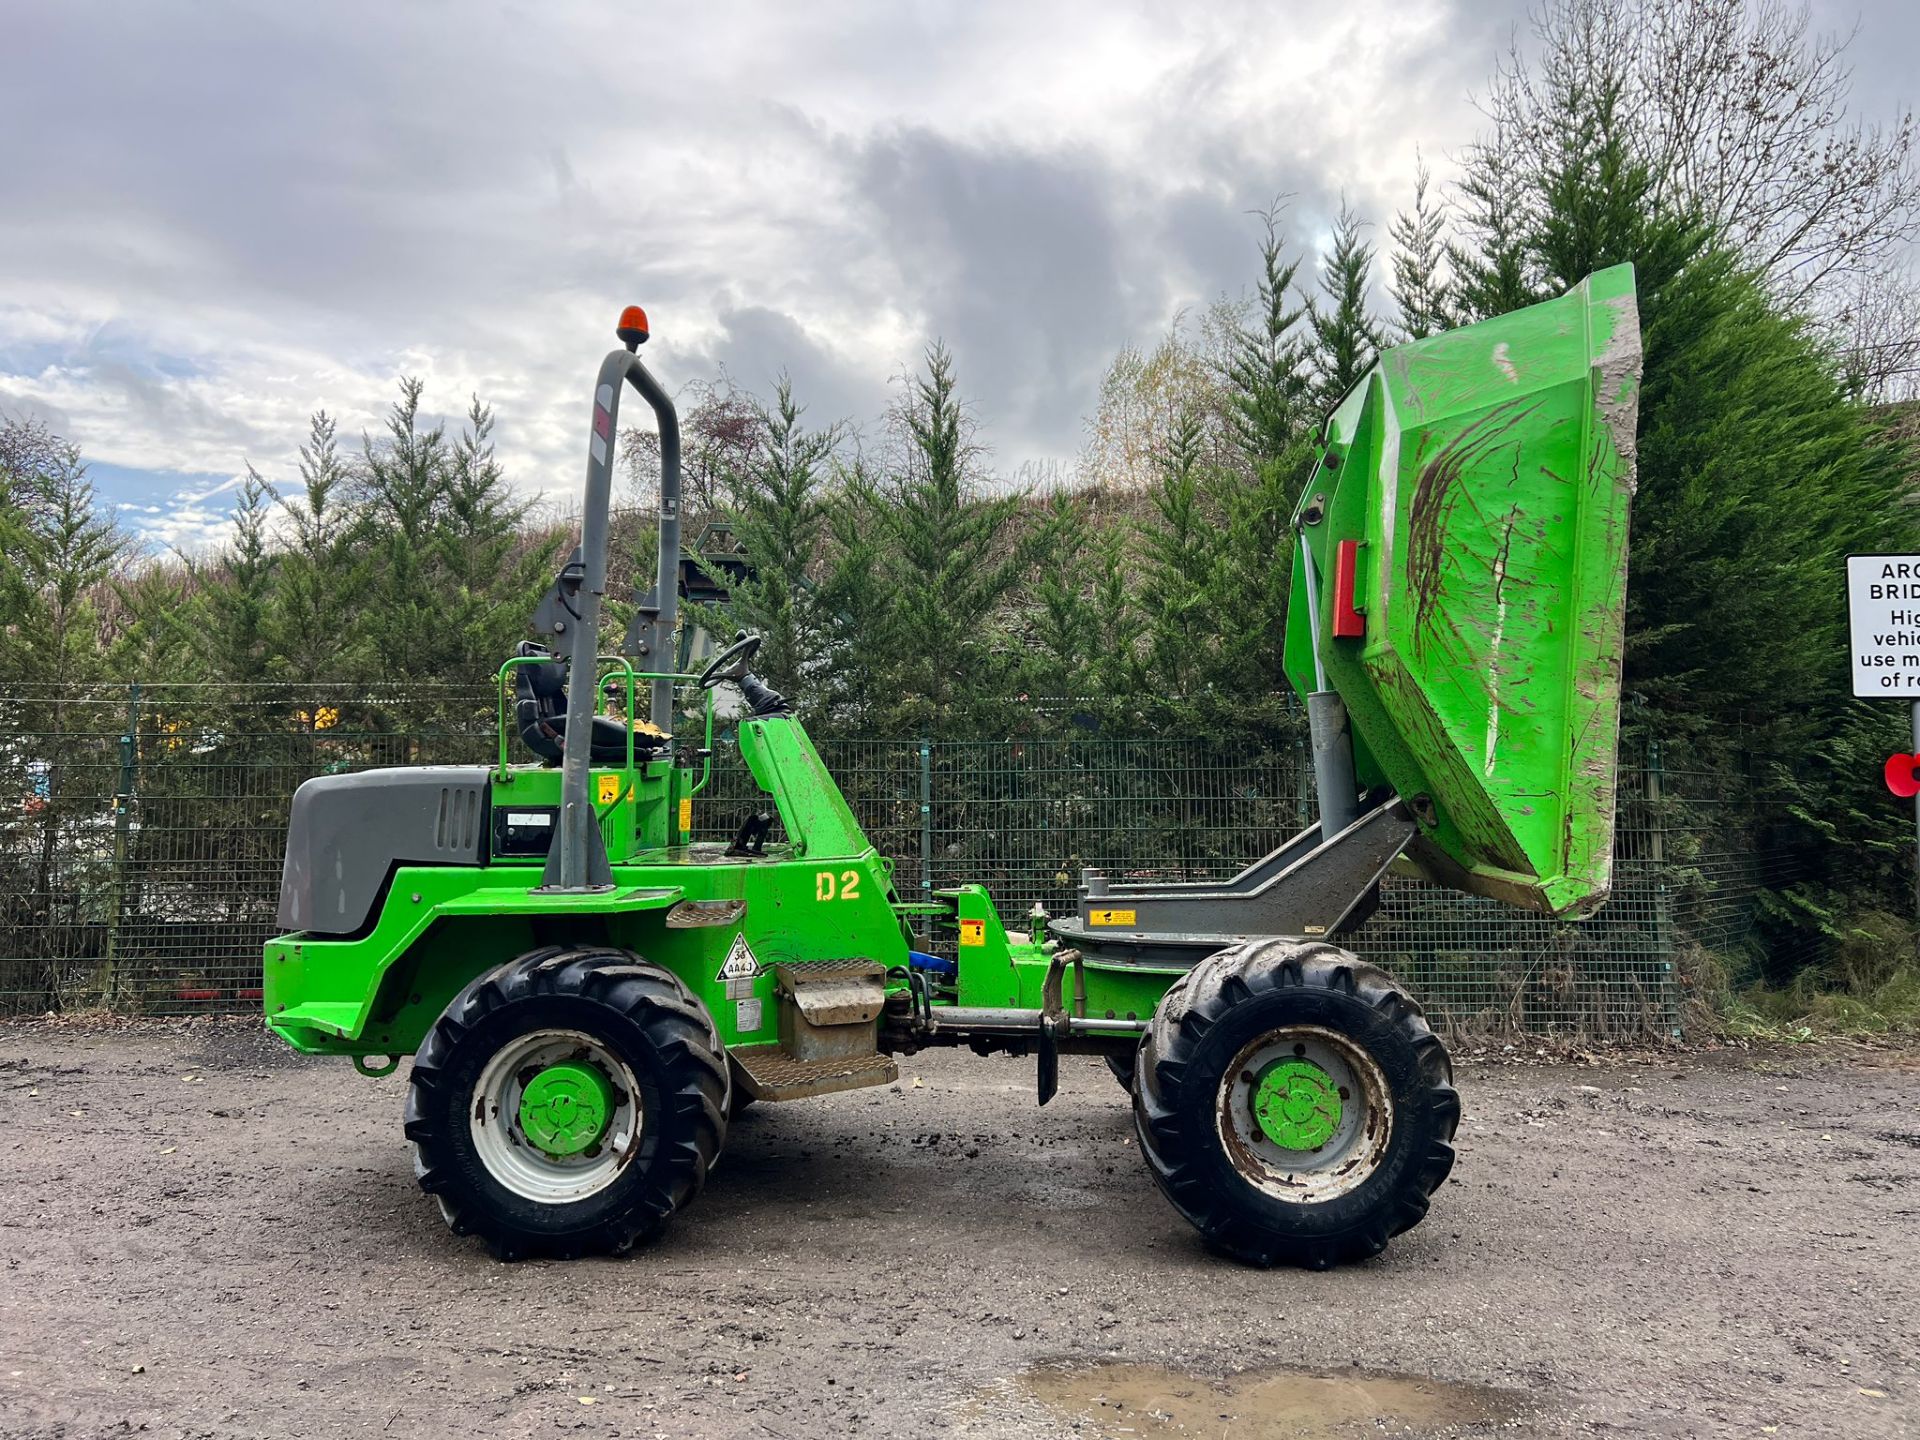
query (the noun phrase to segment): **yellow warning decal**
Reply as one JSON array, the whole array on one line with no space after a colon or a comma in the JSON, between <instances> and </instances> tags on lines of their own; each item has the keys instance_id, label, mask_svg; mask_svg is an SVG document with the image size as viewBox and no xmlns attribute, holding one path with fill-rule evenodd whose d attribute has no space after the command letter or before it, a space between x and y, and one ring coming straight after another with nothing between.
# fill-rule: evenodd
<instances>
[{"instance_id":1,"label":"yellow warning decal","mask_svg":"<svg viewBox=\"0 0 1920 1440\"><path fill-rule=\"evenodd\" d=\"M1136 922L1136 911L1132 909L1106 909L1096 908L1089 911L1089 925L1094 926L1133 926Z\"/></svg>"},{"instance_id":2,"label":"yellow warning decal","mask_svg":"<svg viewBox=\"0 0 1920 1440\"><path fill-rule=\"evenodd\" d=\"M620 777L616 775L607 774L597 777L597 804L610 804L618 799L620 791Z\"/></svg>"},{"instance_id":3,"label":"yellow warning decal","mask_svg":"<svg viewBox=\"0 0 1920 1440\"><path fill-rule=\"evenodd\" d=\"M692 817L692 802L691 797L683 797L679 800L678 807L679 830L683 833L690 833Z\"/></svg>"},{"instance_id":4,"label":"yellow warning decal","mask_svg":"<svg viewBox=\"0 0 1920 1440\"><path fill-rule=\"evenodd\" d=\"M959 926L959 944L964 947L975 947L984 946L986 942L984 919L961 919Z\"/></svg>"}]
</instances>

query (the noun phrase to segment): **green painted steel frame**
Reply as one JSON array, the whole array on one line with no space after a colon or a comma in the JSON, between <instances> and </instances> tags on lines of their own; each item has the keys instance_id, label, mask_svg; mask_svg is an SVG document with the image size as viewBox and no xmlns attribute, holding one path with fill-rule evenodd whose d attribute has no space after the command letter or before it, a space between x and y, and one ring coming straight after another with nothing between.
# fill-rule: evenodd
<instances>
[{"instance_id":1,"label":"green painted steel frame","mask_svg":"<svg viewBox=\"0 0 1920 1440\"><path fill-rule=\"evenodd\" d=\"M1009 937L980 885L942 892L930 903L902 901L892 883L893 863L873 847L801 723L790 717L752 717L740 725L740 754L755 784L775 805L786 839L761 855L733 856L691 844L682 809L711 779L713 702L705 696L706 765L695 784L669 759L636 760L630 741L637 683L654 679L691 680L691 675L641 673L616 655L603 658L626 692L630 743L626 766L594 769L593 794L610 777L616 793L596 806L615 882L609 892L580 895L542 892L540 857L491 857L480 866L399 866L367 933L345 938L296 933L273 938L264 949L263 1003L269 1025L298 1050L368 1057L413 1051L456 992L484 971L544 944L604 944L637 952L675 972L711 1011L727 1044L766 1042L777 1037L771 973L776 962L860 957L880 961L904 984L913 917L951 932L962 960L959 982L940 1002L1038 1010L1054 943ZM490 772L489 809L559 804L560 771L549 766L508 764L507 690L514 670L544 657L514 657L496 674L498 763ZM1089 966L1075 989L1090 1017L1144 1018L1177 972ZM739 914L720 926L697 922L728 907L684 911L689 923L668 922L681 901L738 902ZM756 965L752 976L724 975L728 960L743 943Z\"/></svg>"},{"instance_id":2,"label":"green painted steel frame","mask_svg":"<svg viewBox=\"0 0 1920 1440\"><path fill-rule=\"evenodd\" d=\"M634 733L636 721L635 682L665 680L684 682L696 680L699 676L689 673L636 671L626 656L615 654L599 656L599 664L614 662L620 669L599 672L595 679L596 694L601 693L609 677L618 676L626 681L623 687L626 709L626 770L635 769ZM509 677L515 669L537 664L553 663L553 656L511 656L498 670L495 683L497 706L496 724L497 756L496 775L503 778L509 774L509 728L507 720L507 694ZM704 734L702 779L687 793L695 795L705 788L711 776L711 758L714 730L714 702L712 689L704 691Z\"/></svg>"},{"instance_id":3,"label":"green painted steel frame","mask_svg":"<svg viewBox=\"0 0 1920 1440\"><path fill-rule=\"evenodd\" d=\"M882 962L903 985L913 918L927 918L954 938L961 961L958 983L939 1003L1038 1010L1055 943L1009 936L982 885L939 892L931 903L902 901L892 883L893 863L874 849L800 722L782 717L749 719L740 726L741 753L757 785L778 811L787 839L758 856L725 856L714 846L642 843L674 801L673 777L684 773L664 759L595 774L625 776L625 788L607 812L634 814L609 836L614 889L587 895L541 893L538 858L496 859L480 866L406 866L396 869L372 928L363 936L336 938L299 933L276 937L265 945L263 995L268 1024L294 1047L310 1053L373 1056L413 1051L453 996L477 975L543 944L605 944L635 951L675 972L711 1011L727 1044L765 1043L777 1038L772 969L779 962L861 957ZM1090 1018L1145 1019L1178 971L1086 963L1079 977L1077 1010ZM494 775L490 806L557 802L559 773L546 767L509 767ZM738 901L744 908L724 925L668 923L681 901ZM721 970L742 942L756 964L753 976L728 978Z\"/></svg>"}]
</instances>

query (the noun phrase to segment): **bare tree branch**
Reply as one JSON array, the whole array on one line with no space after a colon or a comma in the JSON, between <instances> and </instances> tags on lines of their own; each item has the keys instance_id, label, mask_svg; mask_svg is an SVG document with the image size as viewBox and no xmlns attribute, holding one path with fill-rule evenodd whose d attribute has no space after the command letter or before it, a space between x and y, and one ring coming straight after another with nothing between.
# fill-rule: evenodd
<instances>
[{"instance_id":1,"label":"bare tree branch","mask_svg":"<svg viewBox=\"0 0 1920 1440\"><path fill-rule=\"evenodd\" d=\"M1920 169L1915 160L1915 117L1909 109L1880 125L1856 117L1851 108L1851 68L1844 57L1853 36L1812 34L1807 9L1766 0L1550 0L1532 19L1533 45L1514 44L1482 106L1528 164L1544 165L1568 133L1552 96L1594 101L1592 120L1625 135L1656 181L1655 201L1672 211L1696 216L1752 261L1788 303L1829 313L1862 276L1895 265L1920 233Z\"/></svg>"}]
</instances>

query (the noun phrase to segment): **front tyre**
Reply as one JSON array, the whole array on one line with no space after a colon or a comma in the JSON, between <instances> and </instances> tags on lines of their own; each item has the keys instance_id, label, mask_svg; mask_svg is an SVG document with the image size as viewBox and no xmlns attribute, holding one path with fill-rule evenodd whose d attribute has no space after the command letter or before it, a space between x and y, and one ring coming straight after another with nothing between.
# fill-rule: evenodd
<instances>
[{"instance_id":1,"label":"front tyre","mask_svg":"<svg viewBox=\"0 0 1920 1440\"><path fill-rule=\"evenodd\" d=\"M479 1233L501 1259L621 1252L653 1235L699 1191L725 1140L730 1086L723 1046L709 1015L676 978L632 953L603 947L551 947L532 952L477 979L453 1000L421 1045L409 1080L405 1133L413 1143L416 1175L456 1234Z\"/></svg>"},{"instance_id":2,"label":"front tyre","mask_svg":"<svg viewBox=\"0 0 1920 1440\"><path fill-rule=\"evenodd\" d=\"M1267 939L1234 946L1205 960L1167 991L1138 1053L1134 1119L1143 1154L1161 1191L1215 1250L1256 1266L1289 1263L1318 1268L1369 1257L1426 1215L1429 1198L1451 1170L1460 1108L1447 1053L1412 1002L1384 971L1323 943Z\"/></svg>"}]
</instances>

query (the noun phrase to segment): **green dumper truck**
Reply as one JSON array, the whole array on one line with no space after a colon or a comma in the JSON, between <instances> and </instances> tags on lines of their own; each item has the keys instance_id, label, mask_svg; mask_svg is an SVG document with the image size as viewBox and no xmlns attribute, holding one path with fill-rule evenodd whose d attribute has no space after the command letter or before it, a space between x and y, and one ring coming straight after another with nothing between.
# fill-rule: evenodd
<instances>
[{"instance_id":1,"label":"green dumper truck","mask_svg":"<svg viewBox=\"0 0 1920 1440\"><path fill-rule=\"evenodd\" d=\"M367 1075L389 1074L411 1052L404 1121L418 1179L455 1233L480 1235L501 1257L622 1252L654 1235L701 1190L740 1108L895 1081L898 1056L941 1045L1034 1056L1041 1104L1053 1096L1061 1053L1102 1054L1130 1089L1141 1154L1165 1197L1217 1251L1250 1263L1322 1266L1372 1255L1421 1218L1452 1165L1460 1109L1445 1048L1392 977L1340 948L1395 868L1559 916L1586 914L1607 897L1639 343L1631 269L1618 266L1545 303L1388 351L1334 411L1298 510L1285 668L1307 703L1321 821L1226 880L1167 885L1083 872L1075 914L1030 916L1011 932L981 885L904 898L787 701L751 673L757 638L743 635L696 674L676 671L679 439L673 403L638 357L647 317L630 307L595 382L581 543L538 606L531 640L499 670L498 748L492 764L374 770L307 781L293 798L277 935L263 952L266 1022L296 1050L349 1057ZM629 384L652 406L662 441L660 576L616 650L602 650L608 507L620 397ZM715 688L740 688L739 754L764 799L727 843L693 841L691 808L711 776ZM623 698L624 719L595 712L607 691Z\"/></svg>"}]
</instances>

